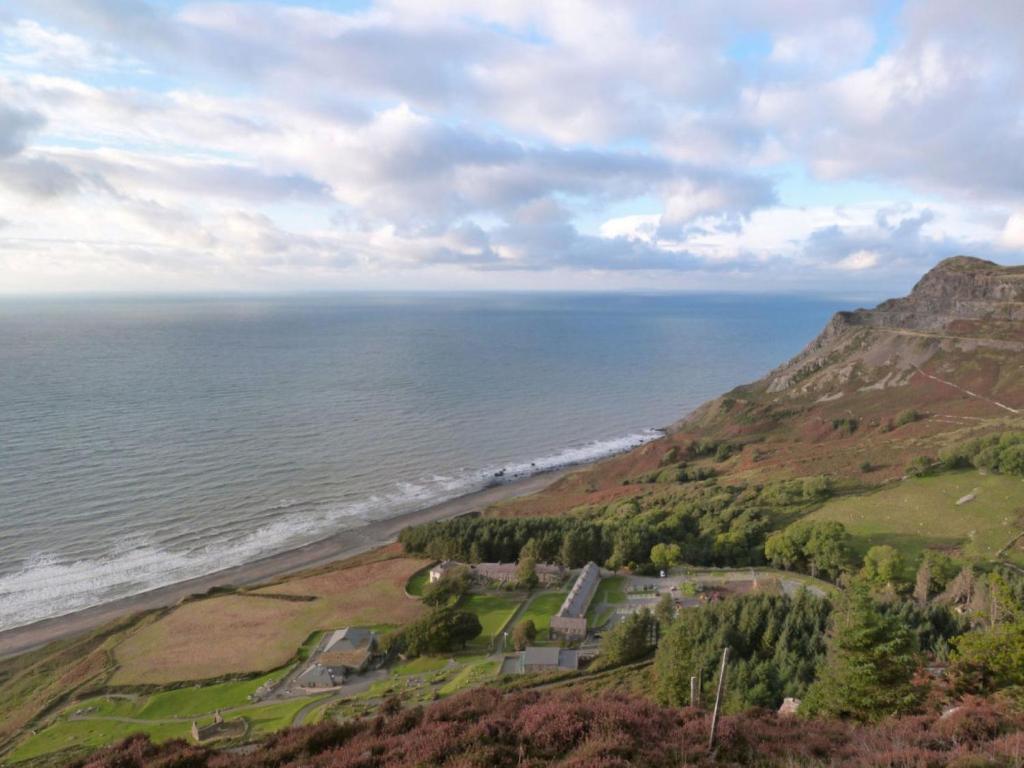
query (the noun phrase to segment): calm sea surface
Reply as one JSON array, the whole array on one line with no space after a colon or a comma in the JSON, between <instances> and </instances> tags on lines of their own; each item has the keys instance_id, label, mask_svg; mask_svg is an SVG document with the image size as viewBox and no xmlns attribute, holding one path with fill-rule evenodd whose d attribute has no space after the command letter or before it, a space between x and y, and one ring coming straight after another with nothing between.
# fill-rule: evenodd
<instances>
[{"instance_id":1,"label":"calm sea surface","mask_svg":"<svg viewBox=\"0 0 1024 768\"><path fill-rule=\"evenodd\" d=\"M599 457L648 439L703 401L735 385L758 377L802 348L839 306L796 298L501 295L497 296L355 296L322 298L0 301L0 629L10 628L223 568L480 488L502 467L513 475Z\"/></svg>"}]
</instances>

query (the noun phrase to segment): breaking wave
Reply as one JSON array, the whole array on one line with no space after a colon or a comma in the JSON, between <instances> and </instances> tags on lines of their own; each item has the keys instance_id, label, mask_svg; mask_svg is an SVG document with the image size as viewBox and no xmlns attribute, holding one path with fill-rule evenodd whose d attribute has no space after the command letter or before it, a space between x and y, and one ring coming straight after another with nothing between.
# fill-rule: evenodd
<instances>
[{"instance_id":1,"label":"breaking wave","mask_svg":"<svg viewBox=\"0 0 1024 768\"><path fill-rule=\"evenodd\" d=\"M611 456L649 442L662 434L659 430L645 430L617 438L586 443L528 461L435 475L413 482L397 482L391 491L354 502L316 505L285 498L269 506L274 518L250 531L227 534L187 536L178 531L175 537L180 543L173 547L145 538L122 540L103 556L71 560L46 553L36 554L16 572L0 576L0 631L73 612L235 566L315 541L329 535L439 503L494 485Z\"/></svg>"}]
</instances>

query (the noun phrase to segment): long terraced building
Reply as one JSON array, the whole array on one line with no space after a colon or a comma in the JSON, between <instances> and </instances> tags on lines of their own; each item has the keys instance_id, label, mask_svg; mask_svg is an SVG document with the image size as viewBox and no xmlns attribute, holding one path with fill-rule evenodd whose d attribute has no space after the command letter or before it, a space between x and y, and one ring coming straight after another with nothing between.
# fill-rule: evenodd
<instances>
[{"instance_id":1,"label":"long terraced building","mask_svg":"<svg viewBox=\"0 0 1024 768\"><path fill-rule=\"evenodd\" d=\"M586 614L601 578L599 567L592 561L585 565L559 610L550 620L550 630L552 634L569 639L583 639L587 632L587 623Z\"/></svg>"}]
</instances>

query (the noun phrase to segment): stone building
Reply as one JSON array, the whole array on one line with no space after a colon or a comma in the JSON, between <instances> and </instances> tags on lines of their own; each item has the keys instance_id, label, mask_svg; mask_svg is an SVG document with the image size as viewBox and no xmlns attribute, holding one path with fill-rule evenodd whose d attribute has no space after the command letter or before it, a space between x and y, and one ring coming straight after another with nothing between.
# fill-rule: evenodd
<instances>
[{"instance_id":1,"label":"stone building","mask_svg":"<svg viewBox=\"0 0 1024 768\"><path fill-rule=\"evenodd\" d=\"M518 563L483 563L466 565L455 561L446 560L434 566L429 572L429 582L434 583L440 580L448 573L456 568L467 567L472 577L481 581L491 581L506 584L513 583L518 580ZM540 583L546 586L557 585L565 579L566 571L561 565L550 563L538 563L535 567L535 573Z\"/></svg>"},{"instance_id":2,"label":"stone building","mask_svg":"<svg viewBox=\"0 0 1024 768\"><path fill-rule=\"evenodd\" d=\"M589 562L582 570L559 610L550 620L550 633L569 639L583 639L587 632L587 623L586 614L600 581L600 568L593 562Z\"/></svg>"}]
</instances>

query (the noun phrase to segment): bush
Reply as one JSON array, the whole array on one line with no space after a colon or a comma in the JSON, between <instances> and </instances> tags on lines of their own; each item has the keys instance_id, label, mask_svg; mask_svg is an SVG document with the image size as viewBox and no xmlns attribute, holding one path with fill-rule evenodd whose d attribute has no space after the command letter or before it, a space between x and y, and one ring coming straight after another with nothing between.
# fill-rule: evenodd
<instances>
[{"instance_id":1,"label":"bush","mask_svg":"<svg viewBox=\"0 0 1024 768\"><path fill-rule=\"evenodd\" d=\"M909 409L900 413L896 418L893 425L897 428L918 421L923 418L921 413L914 409Z\"/></svg>"},{"instance_id":2,"label":"bush","mask_svg":"<svg viewBox=\"0 0 1024 768\"><path fill-rule=\"evenodd\" d=\"M858 419L851 417L845 417L841 418L835 419L831 422L832 429L845 435L851 435L858 429L859 425Z\"/></svg>"}]
</instances>

